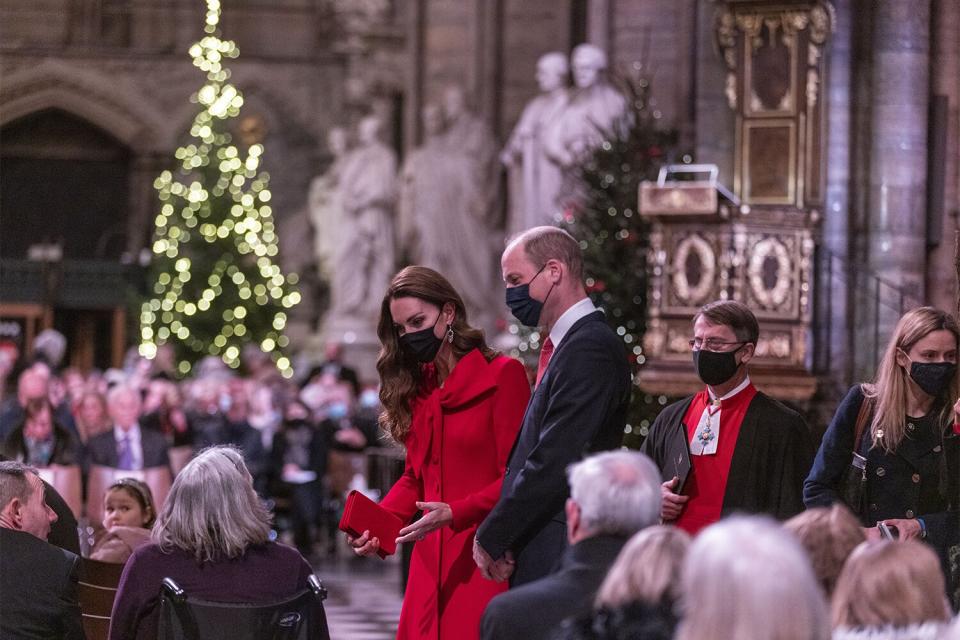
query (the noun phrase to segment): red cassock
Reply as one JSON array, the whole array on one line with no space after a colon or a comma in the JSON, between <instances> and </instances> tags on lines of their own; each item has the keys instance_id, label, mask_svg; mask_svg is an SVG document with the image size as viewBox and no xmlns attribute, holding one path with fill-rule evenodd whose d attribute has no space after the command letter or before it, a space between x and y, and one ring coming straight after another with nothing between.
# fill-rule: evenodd
<instances>
[{"instance_id":1,"label":"red cassock","mask_svg":"<svg viewBox=\"0 0 960 640\"><path fill-rule=\"evenodd\" d=\"M471 640L479 637L479 620L490 598L506 590L507 584L483 579L473 560L472 549L476 529L497 502L508 457L520 426L531 393L523 366L514 359L498 356L488 363L478 349L464 355L440 388L430 383L414 403L411 429L405 443L407 451L404 473L380 504L407 523L418 510L415 501L449 503L453 516L452 525L433 531L415 545L397 634L398 639Z\"/></svg>"}]
</instances>

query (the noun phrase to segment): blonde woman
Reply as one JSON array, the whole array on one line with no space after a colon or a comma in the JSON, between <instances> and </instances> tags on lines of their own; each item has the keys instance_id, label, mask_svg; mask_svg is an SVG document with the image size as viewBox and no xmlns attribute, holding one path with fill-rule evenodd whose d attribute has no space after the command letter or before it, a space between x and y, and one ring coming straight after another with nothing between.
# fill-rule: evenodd
<instances>
[{"instance_id":1,"label":"blonde woman","mask_svg":"<svg viewBox=\"0 0 960 640\"><path fill-rule=\"evenodd\" d=\"M138 548L128 560L122 575L113 610L109 637L113 640L156 638L161 580L170 576L191 596L212 601L238 603L261 603L277 601L295 594L308 586L311 567L295 549L270 541L270 516L254 492L250 475L239 452L231 447L213 447L203 451L186 465L177 476L152 531L152 543Z\"/></svg>"},{"instance_id":2,"label":"blonde woman","mask_svg":"<svg viewBox=\"0 0 960 640\"><path fill-rule=\"evenodd\" d=\"M929 306L911 310L901 318L890 340L873 383L854 386L842 402L824 436L813 467L803 487L806 507L827 506L840 500L841 483L851 463L853 450L865 458L865 492L858 516L869 540L881 537L877 525L881 523L900 539L924 539L936 549L945 567L948 548L957 542L960 499L960 443L955 424L960 416L960 379L957 369L960 328L952 315ZM859 443L854 443L858 415L864 425Z\"/></svg>"},{"instance_id":3,"label":"blonde woman","mask_svg":"<svg viewBox=\"0 0 960 640\"><path fill-rule=\"evenodd\" d=\"M950 620L950 611L946 598L938 558L928 547L916 541L882 541L863 544L854 551L839 576L832 604L832 621L834 628L834 640L852 640L882 638L889 640L933 640L939 637L942 626Z\"/></svg>"},{"instance_id":4,"label":"blonde woman","mask_svg":"<svg viewBox=\"0 0 960 640\"><path fill-rule=\"evenodd\" d=\"M803 550L793 536L771 519L757 516L735 516L705 528L692 544L684 564L681 586L681 607L683 616L675 640L826 640L830 635L827 605Z\"/></svg>"}]
</instances>

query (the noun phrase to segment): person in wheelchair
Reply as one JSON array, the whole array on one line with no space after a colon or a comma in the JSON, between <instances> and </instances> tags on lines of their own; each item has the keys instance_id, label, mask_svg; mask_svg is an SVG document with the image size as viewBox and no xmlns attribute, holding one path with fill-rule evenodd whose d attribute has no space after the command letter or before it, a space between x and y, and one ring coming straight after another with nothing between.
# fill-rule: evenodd
<instances>
[{"instance_id":1,"label":"person in wheelchair","mask_svg":"<svg viewBox=\"0 0 960 640\"><path fill-rule=\"evenodd\" d=\"M191 597L221 603L268 603L290 597L309 587L312 568L295 549L270 541L270 515L255 493L250 475L238 450L229 446L215 446L200 452L177 476L154 526L151 543L136 550L127 562L121 578L113 610L109 638L126 640L157 637L161 584L165 578L170 578Z\"/></svg>"}]
</instances>

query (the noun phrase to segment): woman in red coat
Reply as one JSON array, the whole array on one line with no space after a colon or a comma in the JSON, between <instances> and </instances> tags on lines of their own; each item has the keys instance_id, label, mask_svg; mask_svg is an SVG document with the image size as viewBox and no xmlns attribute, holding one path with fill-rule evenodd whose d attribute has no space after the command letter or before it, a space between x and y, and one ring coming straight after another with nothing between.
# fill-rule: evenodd
<instances>
[{"instance_id":1,"label":"woman in red coat","mask_svg":"<svg viewBox=\"0 0 960 640\"><path fill-rule=\"evenodd\" d=\"M377 332L383 345L376 365L381 378L382 424L406 449L405 471L380 504L407 523L420 510L424 517L400 530L399 542L415 542L397 637L403 639L478 639L480 618L489 600L506 589L506 584L483 579L471 555L476 528L497 502L509 453L517 434L531 392L523 366L517 361L498 354L486 346L482 332L468 325L462 298L442 276L429 268L413 266L403 269L394 278L384 298ZM347 538L359 555L372 555L379 547L379 540L366 533L358 539Z\"/></svg>"}]
</instances>

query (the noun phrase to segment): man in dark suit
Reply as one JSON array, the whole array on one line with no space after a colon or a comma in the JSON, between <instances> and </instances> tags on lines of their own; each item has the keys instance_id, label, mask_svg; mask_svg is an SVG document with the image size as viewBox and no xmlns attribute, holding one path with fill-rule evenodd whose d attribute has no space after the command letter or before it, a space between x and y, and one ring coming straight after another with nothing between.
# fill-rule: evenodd
<instances>
[{"instance_id":1,"label":"man in dark suit","mask_svg":"<svg viewBox=\"0 0 960 640\"><path fill-rule=\"evenodd\" d=\"M51 485L41 480L44 485L44 499L47 505L54 513L56 517L51 524L49 533L46 539L51 544L80 556L78 523L74 515L60 494ZM0 452L0 462L10 460Z\"/></svg>"},{"instance_id":2,"label":"man in dark suit","mask_svg":"<svg viewBox=\"0 0 960 640\"><path fill-rule=\"evenodd\" d=\"M616 448L622 440L630 389L630 374L625 347L584 292L582 252L575 238L555 227L537 227L521 234L508 245L501 259L507 304L521 323L540 328L545 341L541 350L536 389L532 395L506 469L499 502L478 529L473 555L483 575L502 581L512 575L513 586L539 579L551 572L567 545L564 503L569 493L564 473L567 466L591 452Z\"/></svg>"},{"instance_id":3,"label":"man in dark suit","mask_svg":"<svg viewBox=\"0 0 960 640\"><path fill-rule=\"evenodd\" d=\"M131 386L117 385L108 392L108 412L113 422L112 429L93 438L87 444L88 456L91 464L127 470L138 470L169 465L168 446L164 436L157 431L140 428L139 421L142 404L139 392Z\"/></svg>"},{"instance_id":4,"label":"man in dark suit","mask_svg":"<svg viewBox=\"0 0 960 640\"><path fill-rule=\"evenodd\" d=\"M560 571L497 596L487 606L481 622L481 639L486 640L536 640L550 637L563 619L590 612L597 591L624 544L636 532L659 521L661 500L660 475L654 464L643 454L626 451L612 451L597 454L571 466L568 473L571 498L566 501L567 533L570 547L562 554Z\"/></svg>"},{"instance_id":5,"label":"man in dark suit","mask_svg":"<svg viewBox=\"0 0 960 640\"><path fill-rule=\"evenodd\" d=\"M694 318L693 337L690 341L695 369L707 388L665 408L657 417L641 450L652 458L664 477L662 518L693 534L732 512L763 513L784 520L803 510L802 487L813 460L814 451L809 430L800 415L757 390L750 381L748 370L759 336L759 324L750 309L736 301L722 300L706 304Z\"/></svg>"},{"instance_id":6,"label":"man in dark suit","mask_svg":"<svg viewBox=\"0 0 960 640\"><path fill-rule=\"evenodd\" d=\"M44 485L34 470L18 462L0 462L0 595L0 638L83 639L84 635L77 595L79 558L74 554L47 543L46 538L57 515L45 504Z\"/></svg>"}]
</instances>

